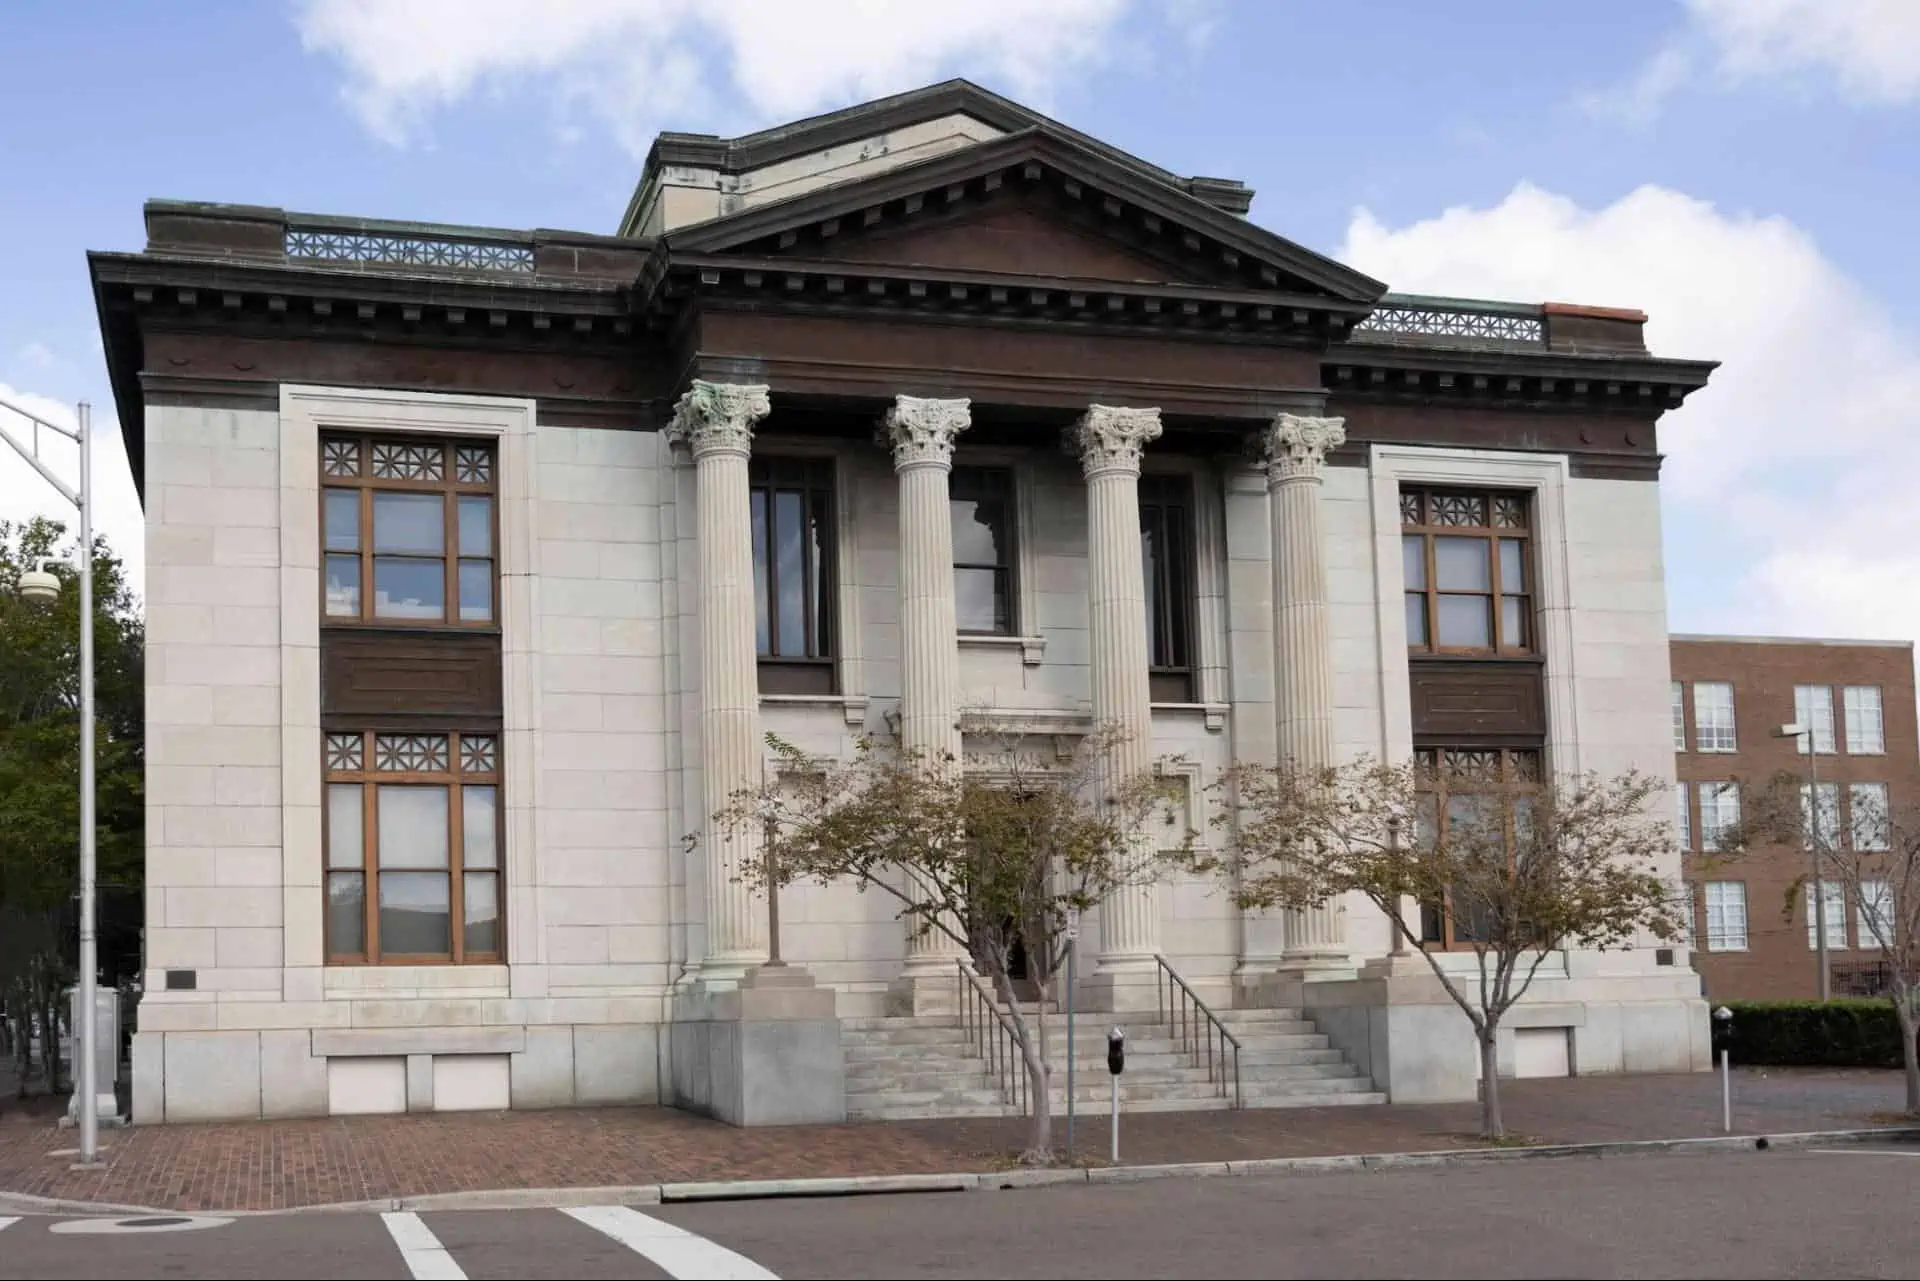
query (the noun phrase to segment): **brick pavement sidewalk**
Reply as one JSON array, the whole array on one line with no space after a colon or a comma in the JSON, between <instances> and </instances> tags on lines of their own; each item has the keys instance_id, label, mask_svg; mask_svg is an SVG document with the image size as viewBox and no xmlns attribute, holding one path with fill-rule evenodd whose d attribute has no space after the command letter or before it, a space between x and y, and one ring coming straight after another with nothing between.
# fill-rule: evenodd
<instances>
[{"instance_id":1,"label":"brick pavement sidewalk","mask_svg":"<svg viewBox=\"0 0 1920 1281\"><path fill-rule=\"evenodd\" d=\"M103 1167L73 1169L74 1136L35 1118L0 1112L0 1197L11 1193L195 1211L280 1209L388 1197L520 1187L581 1187L685 1181L980 1170L1001 1167L1021 1144L1022 1122L1010 1119L907 1122L741 1130L661 1107L184 1125L103 1131ZM1429 1150L1475 1144L1477 1104L1141 1114L1122 1119L1123 1158L1130 1164ZM1698 1137L1719 1132L1719 1077L1694 1075L1515 1081L1502 1084L1509 1129L1545 1143ZM1743 1133L1860 1128L1893 1120L1905 1097L1899 1072L1747 1070L1736 1075L1736 1125ZM1083 1156L1104 1154L1107 1117L1094 1114L1080 1134Z\"/></svg>"}]
</instances>

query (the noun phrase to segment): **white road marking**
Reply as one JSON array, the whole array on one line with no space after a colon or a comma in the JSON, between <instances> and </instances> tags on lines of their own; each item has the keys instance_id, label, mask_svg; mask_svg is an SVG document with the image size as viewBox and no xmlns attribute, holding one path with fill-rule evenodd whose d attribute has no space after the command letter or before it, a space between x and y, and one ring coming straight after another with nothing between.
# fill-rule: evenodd
<instances>
[{"instance_id":1,"label":"white road marking","mask_svg":"<svg viewBox=\"0 0 1920 1281\"><path fill-rule=\"evenodd\" d=\"M15 1223L19 1221L19 1216L0 1216L0 1230L3 1230Z\"/></svg>"},{"instance_id":2,"label":"white road marking","mask_svg":"<svg viewBox=\"0 0 1920 1281\"><path fill-rule=\"evenodd\" d=\"M1903 1157L1907 1158L1920 1157L1920 1151L1898 1151L1881 1148L1863 1148L1859 1149L1809 1149L1809 1154L1834 1155L1858 1155Z\"/></svg>"},{"instance_id":3,"label":"white road marking","mask_svg":"<svg viewBox=\"0 0 1920 1281\"><path fill-rule=\"evenodd\" d=\"M431 1231L416 1214L409 1212L383 1212L380 1217L399 1250L412 1276L417 1281L466 1281L465 1274Z\"/></svg>"},{"instance_id":4,"label":"white road marking","mask_svg":"<svg viewBox=\"0 0 1920 1281\"><path fill-rule=\"evenodd\" d=\"M583 1206L562 1209L564 1213L608 1236L635 1251L679 1281L780 1281L776 1275L748 1258L696 1234L624 1206Z\"/></svg>"}]
</instances>

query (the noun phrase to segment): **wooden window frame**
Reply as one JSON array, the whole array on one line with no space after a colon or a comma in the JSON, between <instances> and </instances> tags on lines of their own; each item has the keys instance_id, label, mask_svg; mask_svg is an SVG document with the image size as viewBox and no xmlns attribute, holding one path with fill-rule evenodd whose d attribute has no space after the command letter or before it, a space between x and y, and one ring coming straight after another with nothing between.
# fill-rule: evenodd
<instances>
[{"instance_id":1,"label":"wooden window frame","mask_svg":"<svg viewBox=\"0 0 1920 1281\"><path fill-rule=\"evenodd\" d=\"M460 731L388 729L384 730L323 730L321 907L324 963L330 966L465 965L504 965L508 954L505 833L504 736L496 729ZM444 786L447 797L450 952L446 954L385 954L379 943L379 831L377 789L383 785ZM335 953L327 934L329 878L338 870L330 867L332 810L329 788L337 783L361 788L360 805L364 952ZM494 868L480 869L495 876L497 949L469 954L466 948L464 826L463 792L468 785L494 788ZM437 770L379 769L378 741L384 737L445 739L445 768ZM359 740L358 768L335 767L335 740ZM470 768L469 738L491 740L491 768ZM384 871L430 870L395 867Z\"/></svg>"},{"instance_id":2,"label":"wooden window frame","mask_svg":"<svg viewBox=\"0 0 1920 1281\"><path fill-rule=\"evenodd\" d=\"M1448 821L1447 800L1454 795L1492 795L1508 799L1502 806L1503 834L1510 866L1517 853L1516 827L1517 807L1512 801L1541 793L1545 754L1540 748L1433 746L1415 749L1420 795L1434 797L1431 814L1436 834L1444 835ZM1437 902L1420 904L1421 948L1431 951L1472 951L1475 941L1458 937L1450 893ZM1491 754L1497 758L1496 777L1490 780L1473 780L1448 773L1449 753ZM1467 786L1448 785L1457 780L1485 785Z\"/></svg>"},{"instance_id":3,"label":"wooden window frame","mask_svg":"<svg viewBox=\"0 0 1920 1281\"><path fill-rule=\"evenodd\" d=\"M1537 607L1539 584L1534 552L1533 494L1527 490L1410 484L1400 488L1402 540L1420 538L1424 570L1424 588L1403 587L1405 597L1420 597L1426 640L1421 644L1408 634L1409 653L1450 657L1530 657L1539 653ZM1437 582L1436 540L1441 537L1475 539L1485 543L1489 574L1487 592L1442 592ZM1439 643L1439 601L1442 596L1469 596L1485 600L1490 614L1490 646L1450 646ZM1477 523L1441 523L1435 515L1437 499L1478 501L1483 507L1484 519ZM1519 541L1523 582L1521 591L1505 590L1499 545L1506 540ZM1523 636L1517 643L1507 636L1503 600L1509 597L1520 600ZM1502 513L1517 514L1518 524L1502 523Z\"/></svg>"},{"instance_id":4,"label":"wooden window frame","mask_svg":"<svg viewBox=\"0 0 1920 1281\"><path fill-rule=\"evenodd\" d=\"M1003 515L1003 525L997 540L1001 560L996 563L961 561L956 553L953 565L957 598L957 574L963 570L988 570L995 575L996 614L1004 604L1005 625L986 629L957 627L958 636L1021 636L1019 593L1020 530L1017 477L1012 467L987 464L964 464L953 468L949 478L949 520L953 502L969 500L963 493L962 479L992 478L981 490L981 496L999 499Z\"/></svg>"},{"instance_id":5,"label":"wooden window frame","mask_svg":"<svg viewBox=\"0 0 1920 1281\"><path fill-rule=\"evenodd\" d=\"M756 656L759 691L764 694L832 695L838 691L838 499L834 459L828 456L797 454L756 455L749 461L749 513L757 502L766 503L765 536L752 547L756 572ZM776 571L777 493L799 493L803 523L814 527L815 538L802 538L803 599L815 598L818 618L803 618L803 655L778 654L781 618L779 610L780 582ZM765 618L769 651L759 651L758 626ZM759 569L765 565L765 591L759 589Z\"/></svg>"},{"instance_id":6,"label":"wooden window frame","mask_svg":"<svg viewBox=\"0 0 1920 1281\"><path fill-rule=\"evenodd\" d=\"M320 622L323 627L367 627L499 632L501 611L501 541L499 487L500 453L493 439L457 437L415 437L377 433L322 432L320 439L319 522L320 535ZM443 550L441 554L444 603L439 619L383 616L376 613L374 529L375 496L382 493L429 494L442 496ZM489 614L484 621L460 618L459 573L462 562L481 558L462 555L459 544L459 510L462 497L485 497L490 501ZM427 448L440 452L442 474L438 480L373 475L375 447ZM331 551L326 546L327 495L337 491L356 493L358 505L357 549L353 552ZM359 565L359 612L354 616L329 613L327 596L328 560L339 555L354 555ZM477 451L485 461L484 480L462 480L462 471L472 474L462 451ZM344 465L338 451L352 446L352 474L330 469Z\"/></svg>"},{"instance_id":7,"label":"wooden window frame","mask_svg":"<svg viewBox=\"0 0 1920 1281\"><path fill-rule=\"evenodd\" d=\"M1145 537L1151 527L1157 534L1161 555L1145 568L1149 595L1148 642L1150 701L1181 704L1196 701L1195 584L1197 580L1196 521L1191 477L1183 474L1149 473L1141 477L1139 493L1144 559Z\"/></svg>"}]
</instances>

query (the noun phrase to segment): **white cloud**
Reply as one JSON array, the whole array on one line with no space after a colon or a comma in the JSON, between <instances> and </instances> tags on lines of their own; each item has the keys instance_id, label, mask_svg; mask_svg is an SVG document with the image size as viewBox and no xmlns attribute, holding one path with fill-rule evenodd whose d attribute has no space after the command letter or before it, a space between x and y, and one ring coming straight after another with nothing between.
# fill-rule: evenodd
<instances>
[{"instance_id":1,"label":"white cloud","mask_svg":"<svg viewBox=\"0 0 1920 1281\"><path fill-rule=\"evenodd\" d=\"M51 367L59 360L52 349L43 343L36 341L30 341L19 350L18 357L21 361L37 369L46 369Z\"/></svg>"},{"instance_id":2,"label":"white cloud","mask_svg":"<svg viewBox=\"0 0 1920 1281\"><path fill-rule=\"evenodd\" d=\"M1001 81L1015 95L1044 102L1055 84L1108 58L1131 0L972 0L950 5L908 0L437 0L304 0L296 18L306 48L336 57L346 69L345 97L369 129L395 145L415 137L433 113L484 91L545 90L559 103L596 114L630 150L643 151L664 117L683 127L730 115L756 121L792 119L831 105L892 93L960 71ZM1168 8L1169 22L1197 30L1212 20L1210 3L1181 0Z\"/></svg>"},{"instance_id":3,"label":"white cloud","mask_svg":"<svg viewBox=\"0 0 1920 1281\"><path fill-rule=\"evenodd\" d=\"M144 519L113 410L95 405L92 415L94 493L92 499L94 529L124 561L136 592L144 595ZM78 536L78 512L7 445L0 441L0 520L21 521L42 515L64 523L71 535ZM43 420L72 430L77 423L75 405L0 383L0 399ZM39 443L41 460L70 488L78 486L78 447L56 434L42 430ZM30 421L0 404L0 427L29 450L35 446Z\"/></svg>"},{"instance_id":4,"label":"white cloud","mask_svg":"<svg viewBox=\"0 0 1920 1281\"><path fill-rule=\"evenodd\" d=\"M1647 341L1656 354L1723 361L1710 384L1661 421L1665 489L1677 513L1696 513L1733 538L1749 557L1742 567L1695 563L1685 546L1669 546L1667 563L1675 581L1713 582L1735 568L1747 579L1738 619L1689 618L1683 594L1672 601L1678 625L1703 630L1769 630L1910 637L1920 634L1920 515L1906 478L1920 471L1920 438L1911 431L1912 406L1920 403L1920 345L1786 219L1730 214L1671 189L1647 185L1596 211L1523 183L1493 208L1454 208L1428 220L1393 229L1363 209L1354 215L1340 258L1409 292L1638 307L1648 312Z\"/></svg>"},{"instance_id":5,"label":"white cloud","mask_svg":"<svg viewBox=\"0 0 1920 1281\"><path fill-rule=\"evenodd\" d=\"M1920 100L1920 4L1913 0L1685 0L1686 21L1632 78L1619 85L1577 99L1590 114L1640 125L1651 123L1670 96L1697 81L1725 87L1762 81L1789 84L1830 82L1844 100L1859 106L1900 106Z\"/></svg>"}]
</instances>

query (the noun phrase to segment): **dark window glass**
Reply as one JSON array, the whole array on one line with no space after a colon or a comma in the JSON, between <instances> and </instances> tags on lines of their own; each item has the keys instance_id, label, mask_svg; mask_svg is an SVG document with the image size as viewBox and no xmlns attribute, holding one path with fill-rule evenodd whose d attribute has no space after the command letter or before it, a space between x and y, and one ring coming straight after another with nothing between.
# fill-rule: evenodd
<instances>
[{"instance_id":1,"label":"dark window glass","mask_svg":"<svg viewBox=\"0 0 1920 1281\"><path fill-rule=\"evenodd\" d=\"M1148 475L1142 477L1139 488L1151 687L1155 702L1189 702L1195 698L1195 661L1192 625L1195 574L1191 486L1186 476Z\"/></svg>"},{"instance_id":2,"label":"dark window glass","mask_svg":"<svg viewBox=\"0 0 1920 1281\"><path fill-rule=\"evenodd\" d=\"M495 619L497 552L493 487L495 482L494 447L484 443L405 440L380 435L364 437L323 436L321 443L324 617L331 623L491 624Z\"/></svg>"},{"instance_id":3,"label":"dark window glass","mask_svg":"<svg viewBox=\"0 0 1920 1281\"><path fill-rule=\"evenodd\" d=\"M958 630L963 633L1011 635L1016 627L1012 603L1013 519L1014 485L1010 470L969 467L954 469L950 481L950 518L953 546L956 616Z\"/></svg>"},{"instance_id":4,"label":"dark window glass","mask_svg":"<svg viewBox=\"0 0 1920 1281\"><path fill-rule=\"evenodd\" d=\"M1526 842L1533 801L1541 783L1541 759L1538 750L1434 747L1417 750L1416 757L1421 792L1416 817L1416 839L1424 843L1440 837L1468 843L1466 849L1504 849L1510 866ZM1424 943L1441 948L1466 947L1490 941L1498 923L1486 899L1463 890L1450 890L1441 902L1421 904L1421 935Z\"/></svg>"},{"instance_id":5,"label":"dark window glass","mask_svg":"<svg viewBox=\"0 0 1920 1281\"><path fill-rule=\"evenodd\" d=\"M755 457L750 464L750 537L753 543L757 652L762 662L761 685L770 692L831 693L834 687L834 523L833 464L830 459Z\"/></svg>"}]
</instances>

